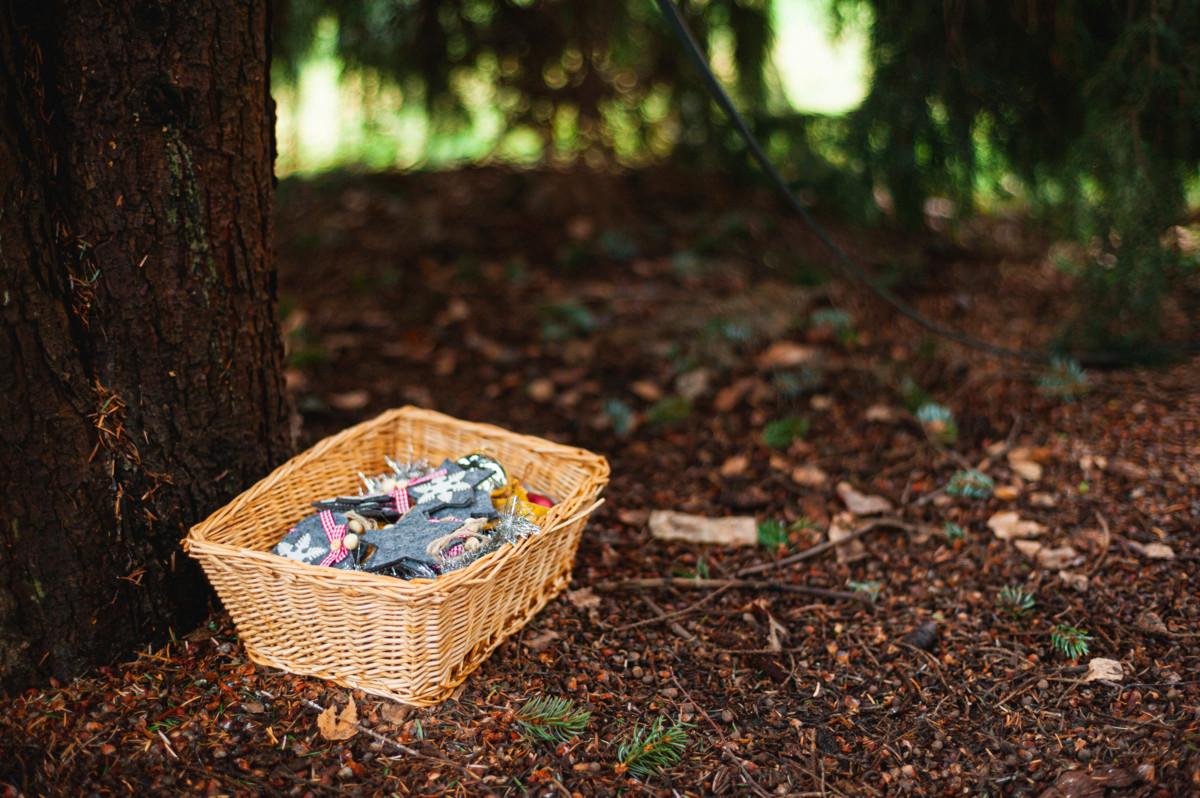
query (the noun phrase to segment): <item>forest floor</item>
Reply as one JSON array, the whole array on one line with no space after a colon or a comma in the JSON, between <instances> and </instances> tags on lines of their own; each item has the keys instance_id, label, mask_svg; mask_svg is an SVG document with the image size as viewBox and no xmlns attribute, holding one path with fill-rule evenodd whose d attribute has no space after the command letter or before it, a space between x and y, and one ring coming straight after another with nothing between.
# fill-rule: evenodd
<instances>
[{"instance_id":1,"label":"forest floor","mask_svg":"<svg viewBox=\"0 0 1200 798\"><path fill-rule=\"evenodd\" d=\"M1158 369L1088 372L1085 385L1069 374L993 359L928 336L845 281L831 280L816 241L766 194L662 172L617 176L480 170L426 175L336 177L281 185L277 230L290 382L303 446L387 408L409 403L579 445L609 457L613 480L584 534L570 588L486 661L449 702L420 711L355 692L361 731L346 741L327 741L316 726L319 707L345 707L352 691L249 663L227 615L129 663L3 702L0 775L12 794L633 794L1177 796L1200 790L1200 359ZM1051 337L1067 311L1066 280L1050 263L1046 240L1003 218L922 239L834 225L835 237L930 316L1007 344L1036 346ZM646 519L656 509L756 519L761 545L700 545L652 538ZM619 741L655 717L692 724L681 762L641 780L616 766ZM567 696L593 712L585 732L560 744L525 740L513 715L529 697ZM989 497L954 496L943 488L965 468L982 470L995 483ZM789 565L746 573L822 543L830 529L862 536ZM1088 652L1074 659L1054 649L1053 630L1062 624L1087 632ZM949 409L953 424L922 424L913 412L932 401ZM1118 672L1098 673L1094 657L1118 661ZM868 524L872 513L903 523Z\"/></svg>"}]
</instances>

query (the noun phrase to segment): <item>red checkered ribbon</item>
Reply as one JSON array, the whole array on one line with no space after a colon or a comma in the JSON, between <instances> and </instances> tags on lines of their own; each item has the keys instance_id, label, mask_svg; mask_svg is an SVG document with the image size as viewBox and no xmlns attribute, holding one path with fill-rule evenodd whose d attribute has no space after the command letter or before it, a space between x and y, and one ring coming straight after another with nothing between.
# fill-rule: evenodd
<instances>
[{"instance_id":1,"label":"red checkered ribbon","mask_svg":"<svg viewBox=\"0 0 1200 798\"><path fill-rule=\"evenodd\" d=\"M446 469L440 469L421 477L413 479L395 487L390 494L395 504L395 508L398 514L403 515L411 509L411 503L407 491L408 487L436 479L446 475Z\"/></svg>"},{"instance_id":2,"label":"red checkered ribbon","mask_svg":"<svg viewBox=\"0 0 1200 798\"><path fill-rule=\"evenodd\" d=\"M331 551L320 561L320 566L328 566L338 563L349 554L349 550L345 547L344 540L347 533L347 528L345 524L336 524L330 511L326 510L319 513L319 518L323 529L329 541Z\"/></svg>"}]
</instances>

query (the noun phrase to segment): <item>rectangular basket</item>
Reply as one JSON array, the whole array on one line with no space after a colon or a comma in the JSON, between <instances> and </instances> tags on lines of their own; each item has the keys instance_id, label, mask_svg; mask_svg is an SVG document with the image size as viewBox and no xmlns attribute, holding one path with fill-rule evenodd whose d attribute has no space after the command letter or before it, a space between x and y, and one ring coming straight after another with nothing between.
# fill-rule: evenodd
<instances>
[{"instance_id":1,"label":"rectangular basket","mask_svg":"<svg viewBox=\"0 0 1200 798\"><path fill-rule=\"evenodd\" d=\"M610 470L604 458L584 450L416 408L394 409L324 440L290 460L189 531L183 548L199 562L229 612L252 661L297 674L310 675L418 706L428 706L445 699L506 638L518 630L566 586L586 517L598 504ZM291 526L314 511L309 502L320 498L358 493L357 474L381 471L384 456L421 457L435 463L475 451L487 452L530 489L553 496L558 502L541 522L542 530L514 545L504 546L462 569L428 580L411 580L297 563L268 552Z\"/></svg>"}]
</instances>

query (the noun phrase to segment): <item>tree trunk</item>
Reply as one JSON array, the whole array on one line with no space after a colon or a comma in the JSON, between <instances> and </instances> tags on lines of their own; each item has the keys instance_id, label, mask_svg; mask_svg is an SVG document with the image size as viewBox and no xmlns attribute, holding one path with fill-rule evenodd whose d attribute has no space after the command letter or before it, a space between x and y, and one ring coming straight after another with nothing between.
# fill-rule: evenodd
<instances>
[{"instance_id":1,"label":"tree trunk","mask_svg":"<svg viewBox=\"0 0 1200 798\"><path fill-rule=\"evenodd\" d=\"M9 691L50 676L63 679L195 624L207 611L208 593L202 576L178 546L187 529L286 456L290 450L272 257L273 106L269 92L269 18L266 0L120 0L1 0L0 30L0 446L0 687Z\"/></svg>"}]
</instances>

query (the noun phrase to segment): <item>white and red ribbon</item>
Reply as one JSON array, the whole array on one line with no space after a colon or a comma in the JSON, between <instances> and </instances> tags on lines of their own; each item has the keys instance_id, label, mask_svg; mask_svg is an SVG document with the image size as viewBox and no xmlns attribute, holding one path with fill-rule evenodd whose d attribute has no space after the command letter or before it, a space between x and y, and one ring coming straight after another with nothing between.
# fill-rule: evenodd
<instances>
[{"instance_id":1,"label":"white and red ribbon","mask_svg":"<svg viewBox=\"0 0 1200 798\"><path fill-rule=\"evenodd\" d=\"M331 511L326 510L319 513L319 518L323 529L329 541L330 547L329 553L320 561L320 566L330 566L341 561L350 553L345 546L344 540L347 533L347 526L343 524L336 524Z\"/></svg>"},{"instance_id":2,"label":"white and red ribbon","mask_svg":"<svg viewBox=\"0 0 1200 798\"><path fill-rule=\"evenodd\" d=\"M395 508L398 514L402 516L410 510L412 506L408 494L407 489L411 486L427 482L445 476L447 472L446 469L439 469L424 476L409 480L395 487L390 494L395 504Z\"/></svg>"}]
</instances>

